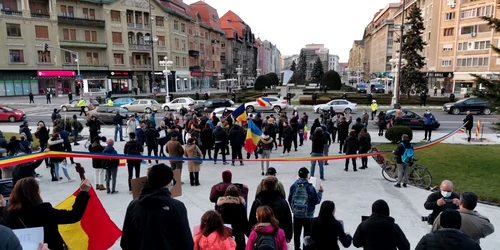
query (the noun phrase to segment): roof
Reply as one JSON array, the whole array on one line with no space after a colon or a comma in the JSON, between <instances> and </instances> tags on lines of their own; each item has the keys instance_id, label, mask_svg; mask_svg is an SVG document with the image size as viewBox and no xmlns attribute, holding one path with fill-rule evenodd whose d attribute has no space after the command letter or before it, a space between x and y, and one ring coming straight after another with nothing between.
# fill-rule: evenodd
<instances>
[{"instance_id":1,"label":"roof","mask_svg":"<svg viewBox=\"0 0 500 250\"><path fill-rule=\"evenodd\" d=\"M190 11L190 7L181 0L161 0L159 1L155 1L160 4L166 12L174 15L178 16L187 20L192 20L193 18L191 15Z\"/></svg>"},{"instance_id":2,"label":"roof","mask_svg":"<svg viewBox=\"0 0 500 250\"><path fill-rule=\"evenodd\" d=\"M216 9L209 5L205 2L201 1L199 1L190 5L190 8L194 11L198 13L202 20L204 24L216 31L221 32L219 33L224 33L221 26L221 20L220 20Z\"/></svg>"},{"instance_id":3,"label":"roof","mask_svg":"<svg viewBox=\"0 0 500 250\"><path fill-rule=\"evenodd\" d=\"M238 15L233 12L233 11L229 10L228 12L221 17L221 25L222 29L226 32L226 37L229 38L235 38L231 31L231 30L236 31L239 37L243 37L243 32L247 25L246 24Z\"/></svg>"}]
</instances>

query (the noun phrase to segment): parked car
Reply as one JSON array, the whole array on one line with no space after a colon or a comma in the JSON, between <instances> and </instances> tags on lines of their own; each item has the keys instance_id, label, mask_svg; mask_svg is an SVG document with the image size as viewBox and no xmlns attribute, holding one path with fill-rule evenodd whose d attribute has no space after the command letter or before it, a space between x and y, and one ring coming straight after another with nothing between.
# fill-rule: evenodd
<instances>
[{"instance_id":1,"label":"parked car","mask_svg":"<svg viewBox=\"0 0 500 250\"><path fill-rule=\"evenodd\" d=\"M227 109L231 112L235 112L233 111L237 108L235 107L225 107L223 108L217 108L212 111L212 113L215 113L218 118L221 118L223 113L225 109ZM252 113L247 113L248 118L251 114Z\"/></svg>"},{"instance_id":2,"label":"parked car","mask_svg":"<svg viewBox=\"0 0 500 250\"><path fill-rule=\"evenodd\" d=\"M169 102L162 105L162 109L166 111L174 110L178 110L183 106L187 108L188 106L193 105L194 101L195 102L192 98L187 97L185 98L177 98Z\"/></svg>"},{"instance_id":3,"label":"parked car","mask_svg":"<svg viewBox=\"0 0 500 250\"><path fill-rule=\"evenodd\" d=\"M415 112L403 109L402 112L403 116L402 117L402 125L410 127L412 129L424 129L424 117ZM388 110L385 115L386 119L386 121L391 121L394 116L396 111L397 110L393 109L392 110ZM439 121L435 120L434 119L433 125L433 129L437 129L441 126L440 125ZM378 126L378 119L374 119L374 124Z\"/></svg>"},{"instance_id":4,"label":"parked car","mask_svg":"<svg viewBox=\"0 0 500 250\"><path fill-rule=\"evenodd\" d=\"M108 124L112 124L113 122L113 118L115 117L117 112L119 112L121 116L127 117L130 115L134 115L134 113L132 112L127 111L127 110L120 107L115 107L101 106L89 112L92 115L104 123ZM126 118L122 124L126 124L127 119Z\"/></svg>"},{"instance_id":5,"label":"parked car","mask_svg":"<svg viewBox=\"0 0 500 250\"><path fill-rule=\"evenodd\" d=\"M474 113L483 114L487 115L491 114L492 107L490 105L486 100L479 98L465 98L467 99L462 99L456 102L446 103L443 106L443 111L444 111L450 114L454 114L457 115L463 112L470 111Z\"/></svg>"},{"instance_id":6,"label":"parked car","mask_svg":"<svg viewBox=\"0 0 500 250\"><path fill-rule=\"evenodd\" d=\"M377 93L385 93L385 86L382 84L378 83L373 85L373 89L372 92Z\"/></svg>"},{"instance_id":7,"label":"parked car","mask_svg":"<svg viewBox=\"0 0 500 250\"><path fill-rule=\"evenodd\" d=\"M215 99L213 100L208 100L204 102L197 105L193 105L191 109L200 112L213 112L216 108L233 107L235 103L228 99Z\"/></svg>"},{"instance_id":8,"label":"parked car","mask_svg":"<svg viewBox=\"0 0 500 250\"><path fill-rule=\"evenodd\" d=\"M263 107L258 104L257 101L249 102L245 103L246 111L250 113L250 112L254 112L258 110L263 111L273 111L277 113L281 112L283 110L287 109L288 105L287 106L287 101L276 97L264 97L271 102L271 106L267 107Z\"/></svg>"},{"instance_id":9,"label":"parked car","mask_svg":"<svg viewBox=\"0 0 500 250\"><path fill-rule=\"evenodd\" d=\"M78 105L79 99L75 99L77 100L72 100L72 101L61 105L61 110L65 112L70 111L80 111L81 109ZM100 106L99 102L97 100L93 99L89 100L85 100L87 105L85 108L85 111L87 111L95 109L95 108Z\"/></svg>"},{"instance_id":10,"label":"parked car","mask_svg":"<svg viewBox=\"0 0 500 250\"><path fill-rule=\"evenodd\" d=\"M129 111L130 112L150 112L155 109L160 109L160 105L156 100L150 99L140 99L132 102L128 104L122 105L121 108L123 108Z\"/></svg>"},{"instance_id":11,"label":"parked car","mask_svg":"<svg viewBox=\"0 0 500 250\"><path fill-rule=\"evenodd\" d=\"M367 92L367 88L366 84L362 83L363 84L358 84L356 90L357 88L357 93L365 93Z\"/></svg>"},{"instance_id":12,"label":"parked car","mask_svg":"<svg viewBox=\"0 0 500 250\"><path fill-rule=\"evenodd\" d=\"M7 121L12 122L21 121L26 119L26 115L24 111L18 109L14 109L10 107L4 106L0 106L0 121Z\"/></svg>"},{"instance_id":13,"label":"parked car","mask_svg":"<svg viewBox=\"0 0 500 250\"><path fill-rule=\"evenodd\" d=\"M120 97L122 98L117 98L113 100L113 106L116 107L122 107L120 106L128 104L136 100L135 98L127 97Z\"/></svg>"},{"instance_id":14,"label":"parked car","mask_svg":"<svg viewBox=\"0 0 500 250\"><path fill-rule=\"evenodd\" d=\"M320 110L326 111L330 110L330 107L334 107L332 108L338 113L353 113L357 111L357 103L353 103L349 101L342 99L335 99L325 104L321 104L313 106L314 113L315 112L320 114Z\"/></svg>"}]
</instances>

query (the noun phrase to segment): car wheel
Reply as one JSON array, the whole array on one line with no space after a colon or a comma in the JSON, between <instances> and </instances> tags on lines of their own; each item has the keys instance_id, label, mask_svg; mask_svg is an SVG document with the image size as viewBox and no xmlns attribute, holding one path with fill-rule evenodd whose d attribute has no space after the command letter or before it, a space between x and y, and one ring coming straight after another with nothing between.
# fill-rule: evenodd
<instances>
[{"instance_id":1,"label":"car wheel","mask_svg":"<svg viewBox=\"0 0 500 250\"><path fill-rule=\"evenodd\" d=\"M164 109L164 111L170 111L170 108L167 106L165 106Z\"/></svg>"},{"instance_id":2,"label":"car wheel","mask_svg":"<svg viewBox=\"0 0 500 250\"><path fill-rule=\"evenodd\" d=\"M83 109L87 112L90 110L88 109L90 108L86 107Z\"/></svg>"},{"instance_id":3,"label":"car wheel","mask_svg":"<svg viewBox=\"0 0 500 250\"><path fill-rule=\"evenodd\" d=\"M452 113L456 115L459 115L460 113L460 109L456 108L453 108Z\"/></svg>"},{"instance_id":4,"label":"car wheel","mask_svg":"<svg viewBox=\"0 0 500 250\"><path fill-rule=\"evenodd\" d=\"M247 106L246 109L247 112L250 113L254 112L254 110L255 110L253 106Z\"/></svg>"},{"instance_id":5,"label":"car wheel","mask_svg":"<svg viewBox=\"0 0 500 250\"><path fill-rule=\"evenodd\" d=\"M280 106L276 106L272 109L277 113L280 113L281 109L281 107Z\"/></svg>"},{"instance_id":6,"label":"car wheel","mask_svg":"<svg viewBox=\"0 0 500 250\"><path fill-rule=\"evenodd\" d=\"M13 116L10 116L8 120L11 122L15 122L16 120L17 119Z\"/></svg>"},{"instance_id":7,"label":"car wheel","mask_svg":"<svg viewBox=\"0 0 500 250\"><path fill-rule=\"evenodd\" d=\"M144 111L148 113L150 113L152 111L151 108L150 109L149 107L144 110Z\"/></svg>"},{"instance_id":8,"label":"car wheel","mask_svg":"<svg viewBox=\"0 0 500 250\"><path fill-rule=\"evenodd\" d=\"M491 114L491 110L489 108L485 108L482 112L482 114L489 115Z\"/></svg>"},{"instance_id":9,"label":"car wheel","mask_svg":"<svg viewBox=\"0 0 500 250\"><path fill-rule=\"evenodd\" d=\"M69 109L65 106L63 106L62 109L62 111L67 112L68 110Z\"/></svg>"},{"instance_id":10,"label":"car wheel","mask_svg":"<svg viewBox=\"0 0 500 250\"><path fill-rule=\"evenodd\" d=\"M349 108L347 108L343 111L347 114L349 114L353 111Z\"/></svg>"}]
</instances>

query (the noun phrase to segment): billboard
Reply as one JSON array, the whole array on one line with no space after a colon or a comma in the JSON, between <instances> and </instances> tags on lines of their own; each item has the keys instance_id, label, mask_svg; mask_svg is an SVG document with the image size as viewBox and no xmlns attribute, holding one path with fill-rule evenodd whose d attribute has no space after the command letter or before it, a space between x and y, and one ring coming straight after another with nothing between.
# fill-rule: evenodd
<instances>
[{"instance_id":1,"label":"billboard","mask_svg":"<svg viewBox=\"0 0 500 250\"><path fill-rule=\"evenodd\" d=\"M281 72L281 75L280 80L281 80L280 84L284 86L286 86L289 82L291 78L293 75L293 71L289 70L285 70Z\"/></svg>"}]
</instances>

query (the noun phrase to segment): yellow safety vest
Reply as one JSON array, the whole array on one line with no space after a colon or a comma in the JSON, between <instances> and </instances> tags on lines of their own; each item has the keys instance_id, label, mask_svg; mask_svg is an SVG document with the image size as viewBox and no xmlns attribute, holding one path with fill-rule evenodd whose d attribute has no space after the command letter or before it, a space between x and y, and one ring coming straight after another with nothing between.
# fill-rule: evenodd
<instances>
[{"instance_id":1,"label":"yellow safety vest","mask_svg":"<svg viewBox=\"0 0 500 250\"><path fill-rule=\"evenodd\" d=\"M373 111L378 110L378 104L376 103L372 103L371 106L371 110Z\"/></svg>"},{"instance_id":2,"label":"yellow safety vest","mask_svg":"<svg viewBox=\"0 0 500 250\"><path fill-rule=\"evenodd\" d=\"M110 98L108 101L108 106L112 107L113 106L113 102Z\"/></svg>"}]
</instances>

